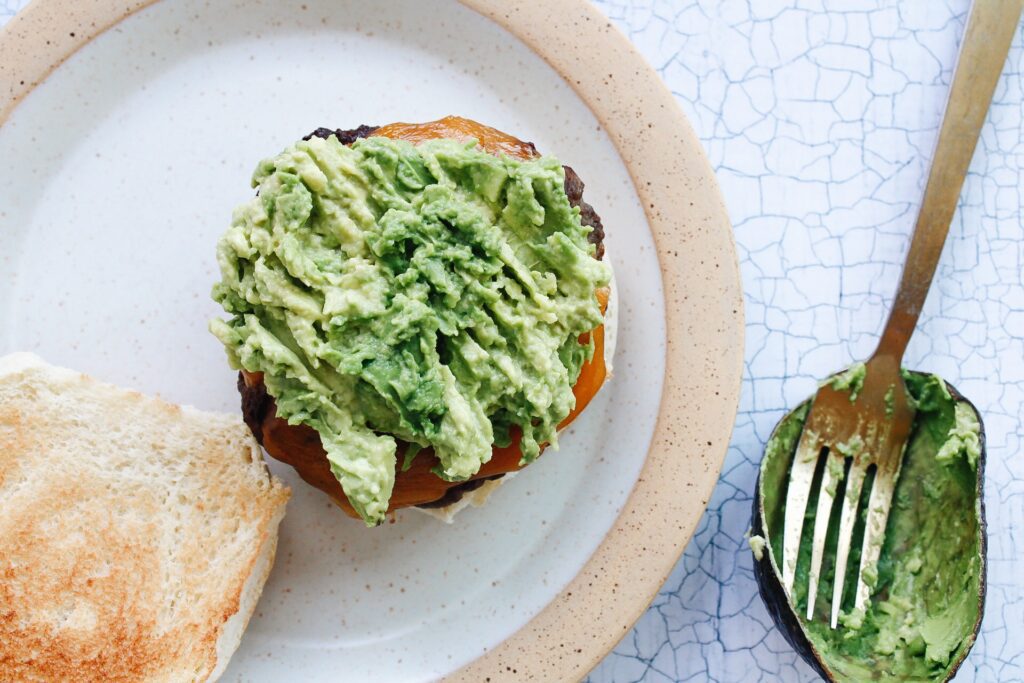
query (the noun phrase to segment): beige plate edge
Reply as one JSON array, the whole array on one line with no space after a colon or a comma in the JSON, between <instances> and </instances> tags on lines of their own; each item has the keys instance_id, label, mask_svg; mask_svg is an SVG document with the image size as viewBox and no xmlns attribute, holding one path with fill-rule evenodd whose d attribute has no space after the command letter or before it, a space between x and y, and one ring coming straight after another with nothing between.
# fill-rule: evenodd
<instances>
[{"instance_id":1,"label":"beige plate edge","mask_svg":"<svg viewBox=\"0 0 1024 683\"><path fill-rule=\"evenodd\" d=\"M451 681L580 680L614 647L645 610L679 558L707 504L728 447L739 397L744 335L741 285L732 229L711 168L698 139L659 76L620 32L587 0L552 0L542 3L508 3L501 0L459 0L502 26L546 60L586 102L615 144L630 173L654 235L665 289L667 337L665 386L653 441L641 475L614 526L576 578L539 614L503 643L450 676ZM21 99L67 58L97 35L155 0L98 0L88 3L35 0L0 30L0 126Z\"/></svg>"}]
</instances>

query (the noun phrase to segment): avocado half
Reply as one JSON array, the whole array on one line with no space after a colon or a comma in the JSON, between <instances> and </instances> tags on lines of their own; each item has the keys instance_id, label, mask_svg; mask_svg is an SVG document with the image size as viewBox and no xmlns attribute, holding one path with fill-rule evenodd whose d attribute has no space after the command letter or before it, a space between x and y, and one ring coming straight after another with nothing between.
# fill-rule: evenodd
<instances>
[{"instance_id":1,"label":"avocado half","mask_svg":"<svg viewBox=\"0 0 1024 683\"><path fill-rule=\"evenodd\" d=\"M954 676L976 639L983 615L986 580L986 545L983 488L985 432L976 408L949 384L934 375L905 371L904 378L918 411L910 443L906 449L877 569L877 581L867 609L861 614L852 609L863 530L863 513L854 531L840 625L833 631L829 623L839 509L843 496L836 494L813 619L805 619L810 543L802 542L794 589L795 609L780 581L785 501L789 469L811 401L805 401L779 423L766 446L754 497L751 545L755 555L754 570L760 593L776 625L796 651L827 681L901 680L906 681L948 681ZM804 539L812 534L819 470L805 520ZM870 480L865 483L860 509L865 511Z\"/></svg>"}]
</instances>

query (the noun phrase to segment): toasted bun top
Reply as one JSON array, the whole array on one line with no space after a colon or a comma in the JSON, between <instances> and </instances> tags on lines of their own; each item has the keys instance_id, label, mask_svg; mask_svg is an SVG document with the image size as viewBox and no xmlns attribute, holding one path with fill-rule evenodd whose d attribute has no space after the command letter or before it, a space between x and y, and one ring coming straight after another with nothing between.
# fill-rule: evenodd
<instances>
[{"instance_id":1,"label":"toasted bun top","mask_svg":"<svg viewBox=\"0 0 1024 683\"><path fill-rule=\"evenodd\" d=\"M238 418L205 413L104 384L77 373L49 366L28 353L0 357L0 680L151 681L200 681L222 668L235 646L268 571L288 490L267 472L257 444Z\"/></svg>"}]
</instances>

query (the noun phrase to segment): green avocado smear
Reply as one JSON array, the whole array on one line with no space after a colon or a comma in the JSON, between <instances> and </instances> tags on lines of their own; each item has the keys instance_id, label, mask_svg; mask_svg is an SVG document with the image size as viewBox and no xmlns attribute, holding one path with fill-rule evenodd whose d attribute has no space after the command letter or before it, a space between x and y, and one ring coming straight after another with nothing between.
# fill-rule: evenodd
<instances>
[{"instance_id":1,"label":"green avocado smear","mask_svg":"<svg viewBox=\"0 0 1024 683\"><path fill-rule=\"evenodd\" d=\"M520 431L523 461L534 460L545 442L557 447L556 428L576 404L572 389L594 346L578 339L603 321L595 290L610 283L610 269L595 258L579 213L565 196L563 166L549 155L526 161L492 156L473 143L437 139L417 145L376 136L358 141L349 147L332 138L303 140L258 165L252 180L259 196L238 207L216 250L222 279L211 294L231 317L211 320L210 329L224 345L233 368L261 373L282 419L318 430L333 473L355 509L369 526L384 521L395 479L397 438L411 444L410 451L431 446L441 463L434 473L450 482L468 479L490 459L493 445L509 445L513 427Z\"/></svg>"},{"instance_id":2,"label":"green avocado smear","mask_svg":"<svg viewBox=\"0 0 1024 683\"><path fill-rule=\"evenodd\" d=\"M794 610L801 628L822 662L838 681L896 680L917 681L945 680L975 640L975 626L980 615L983 550L978 465L981 454L981 428L977 414L969 402L953 399L945 383L937 376L903 372L908 391L917 408L916 423L903 460L879 562L864 573L874 592L865 611L853 611L854 589L846 590L838 629L831 630L829 623L841 495L833 508L813 621L805 620L811 543L802 543L794 584ZM810 403L802 404L782 421L769 441L761 468L760 490L765 534L774 573L780 577L786 488L789 469ZM864 522L863 511L851 545L846 587L855 586ZM817 507L815 493L808 505L804 534L808 534ZM865 484L859 509L866 511L870 480Z\"/></svg>"}]
</instances>

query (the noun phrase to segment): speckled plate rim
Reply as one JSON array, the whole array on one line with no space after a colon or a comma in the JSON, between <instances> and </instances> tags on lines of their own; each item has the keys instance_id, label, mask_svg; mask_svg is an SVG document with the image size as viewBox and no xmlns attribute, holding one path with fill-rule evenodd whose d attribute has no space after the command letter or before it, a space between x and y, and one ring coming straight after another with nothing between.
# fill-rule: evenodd
<instances>
[{"instance_id":1,"label":"speckled plate rim","mask_svg":"<svg viewBox=\"0 0 1024 683\"><path fill-rule=\"evenodd\" d=\"M695 133L658 75L620 32L586 0L509 3L499 0L460 0L463 4L498 23L550 64L588 105L617 148L634 182L656 242L664 289L667 338L665 383L653 440L640 477L611 530L574 580L531 621L494 649L449 676L450 681L544 681L581 679L612 649L645 610L679 558L705 508L728 447L738 403L743 355L742 291L732 230L714 175ZM58 0L35 0L0 30L0 126L21 100L67 58L103 31L157 0L99 0L89 3L63 3Z\"/></svg>"}]
</instances>

